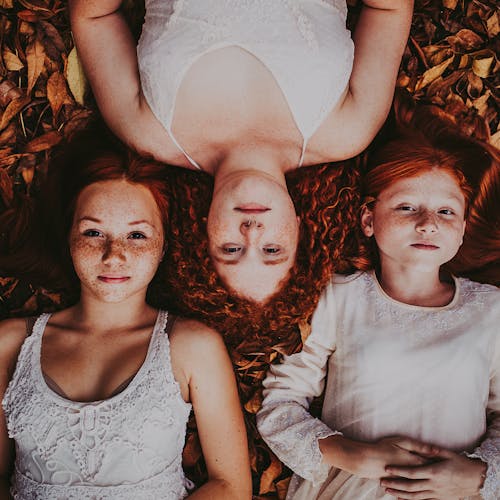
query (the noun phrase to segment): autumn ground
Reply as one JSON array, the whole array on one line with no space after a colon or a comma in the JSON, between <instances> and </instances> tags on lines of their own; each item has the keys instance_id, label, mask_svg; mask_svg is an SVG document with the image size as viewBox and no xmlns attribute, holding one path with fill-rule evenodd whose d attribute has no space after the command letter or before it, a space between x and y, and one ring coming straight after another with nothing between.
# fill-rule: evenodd
<instances>
[{"instance_id":1,"label":"autumn ground","mask_svg":"<svg viewBox=\"0 0 500 500\"><path fill-rule=\"evenodd\" d=\"M27 196L34 196L47 170L48 163L55 148L84 126L95 109L74 49L66 13L66 2L59 0L0 0L0 213ZM496 146L500 146L499 114L500 94L499 90L500 8L497 0L417 0L411 34L401 67L398 86L407 88L418 100L435 103L456 119L467 133L489 138ZM29 285L8 277L0 277L0 317L33 313L60 301L61 297L44 290L33 290ZM256 491L268 498L284 497L289 472L259 443L253 461ZM143 2L127 0L126 11L135 32L140 33ZM195 442L191 440L188 447L188 460L195 461L199 456ZM354 24L359 1L348 0L351 9L350 22ZM0 247L6 235L5 228L0 228Z\"/></svg>"}]
</instances>

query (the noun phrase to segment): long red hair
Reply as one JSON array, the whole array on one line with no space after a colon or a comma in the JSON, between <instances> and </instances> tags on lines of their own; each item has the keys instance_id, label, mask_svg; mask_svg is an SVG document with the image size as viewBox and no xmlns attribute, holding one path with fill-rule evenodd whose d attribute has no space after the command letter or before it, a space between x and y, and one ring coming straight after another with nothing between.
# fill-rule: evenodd
<instances>
[{"instance_id":1,"label":"long red hair","mask_svg":"<svg viewBox=\"0 0 500 500\"><path fill-rule=\"evenodd\" d=\"M500 216L500 172L499 151L486 141L465 135L455 123L445 116L439 108L432 106L416 106L410 98L399 94L395 100L392 132L374 144L367 158L367 170L363 180L364 203L370 203L385 189L400 179L417 176L424 172L437 168L445 171L454 177L466 200L466 231L463 244L457 255L447 266L454 273L494 284L500 284ZM368 260L360 259L357 264L362 270L377 266L376 249L372 245Z\"/></svg>"}]
</instances>

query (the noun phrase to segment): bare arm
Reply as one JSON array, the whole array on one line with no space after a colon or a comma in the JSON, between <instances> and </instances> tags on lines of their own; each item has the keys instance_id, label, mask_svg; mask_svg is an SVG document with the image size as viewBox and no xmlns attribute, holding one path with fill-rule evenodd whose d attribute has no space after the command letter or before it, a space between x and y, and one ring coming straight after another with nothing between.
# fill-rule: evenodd
<instances>
[{"instance_id":1,"label":"bare arm","mask_svg":"<svg viewBox=\"0 0 500 500\"><path fill-rule=\"evenodd\" d=\"M24 320L8 320L0 323L0 400L3 400L7 387L14 372L17 359L22 343L25 337L25 325ZM0 407L0 499L2 500L11 498L9 491L10 479L14 464L15 455L13 442L8 436L7 425L2 405Z\"/></svg>"},{"instance_id":2,"label":"bare arm","mask_svg":"<svg viewBox=\"0 0 500 500\"><path fill-rule=\"evenodd\" d=\"M353 37L355 48L353 68L346 97L342 104L329 118L327 132L330 136L329 140L323 135L323 141L330 145L332 159L344 159L358 154L369 144L384 122L391 106L397 76L403 52L407 42L413 10L413 0L365 0Z\"/></svg>"},{"instance_id":3,"label":"bare arm","mask_svg":"<svg viewBox=\"0 0 500 500\"><path fill-rule=\"evenodd\" d=\"M193 500L212 498L234 500L251 499L251 480L246 433L232 366L223 341L217 333L194 321L182 321L172 334L172 359L176 377L181 373L178 379L186 381L194 411L203 452L210 480L190 496Z\"/></svg>"},{"instance_id":4,"label":"bare arm","mask_svg":"<svg viewBox=\"0 0 500 500\"><path fill-rule=\"evenodd\" d=\"M135 42L120 10L121 0L69 0L69 9L72 31L77 49L101 113L112 130L123 140L133 147L143 152L153 152L155 142L155 128L151 126L154 118L143 98L141 90Z\"/></svg>"}]
</instances>

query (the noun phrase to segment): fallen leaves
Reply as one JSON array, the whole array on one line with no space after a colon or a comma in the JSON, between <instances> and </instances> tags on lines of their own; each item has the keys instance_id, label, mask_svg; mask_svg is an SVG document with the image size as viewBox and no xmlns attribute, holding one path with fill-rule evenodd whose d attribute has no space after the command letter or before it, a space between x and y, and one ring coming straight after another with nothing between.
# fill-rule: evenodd
<instances>
[{"instance_id":1,"label":"fallen leaves","mask_svg":"<svg viewBox=\"0 0 500 500\"><path fill-rule=\"evenodd\" d=\"M54 148L86 125L93 112L91 102L85 101L88 85L73 45L66 14L66 0L0 0L0 211L9 208L16 198L16 193L29 194L45 170ZM491 142L500 148L499 111L500 97L499 93L500 11L497 0L416 0L411 36L403 58L398 79L398 86L406 88L419 100L436 104L458 121L466 132L491 137ZM285 498L290 473L269 451L255 432L254 417L261 403L260 387L268 366L279 355L294 352L300 347L283 341L270 352L260 353L257 346L246 346L231 353L239 381L242 400L248 417L252 466L260 498ZM65 300L61 295L33 289L17 280L0 277L0 315L27 313L46 309ZM196 479L204 477L201 452L194 425L190 423L184 459ZM144 2L126 0L123 6L136 34L140 28ZM300 326L301 340L305 340L310 332L310 326L305 320ZM347 0L353 14L360 5L360 0Z\"/></svg>"}]
</instances>

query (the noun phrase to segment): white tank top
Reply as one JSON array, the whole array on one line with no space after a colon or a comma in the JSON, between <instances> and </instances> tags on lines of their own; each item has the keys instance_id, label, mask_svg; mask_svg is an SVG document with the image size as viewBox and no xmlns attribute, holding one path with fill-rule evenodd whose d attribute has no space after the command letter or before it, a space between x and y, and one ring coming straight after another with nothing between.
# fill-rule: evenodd
<instances>
[{"instance_id":1,"label":"white tank top","mask_svg":"<svg viewBox=\"0 0 500 500\"><path fill-rule=\"evenodd\" d=\"M34 326L32 335L26 338L22 347L14 374L2 402L7 422L9 437L14 439L16 451L15 468L12 480L12 493L15 499L64 500L79 499L149 500L158 498L176 500L186 497L186 480L180 462L185 439L187 420L192 406L182 399L179 387L172 374L168 335L165 331L168 313L160 310L153 332L145 361L127 387L121 392L106 400L85 403L72 401L60 396L48 387L42 372L40 361L42 335L50 315L46 314L40 316Z\"/></svg>"},{"instance_id":2,"label":"white tank top","mask_svg":"<svg viewBox=\"0 0 500 500\"><path fill-rule=\"evenodd\" d=\"M301 165L308 141L335 105L347 87L352 68L354 49L350 34L345 25L347 12L346 0L146 0L146 16L137 50L142 89L147 102L158 120L163 124L173 141L195 167L200 168L173 136L171 128L177 91L187 71L197 59L211 51L225 47L237 46L252 54L271 72L286 99L297 126L303 137Z\"/></svg>"}]
</instances>

